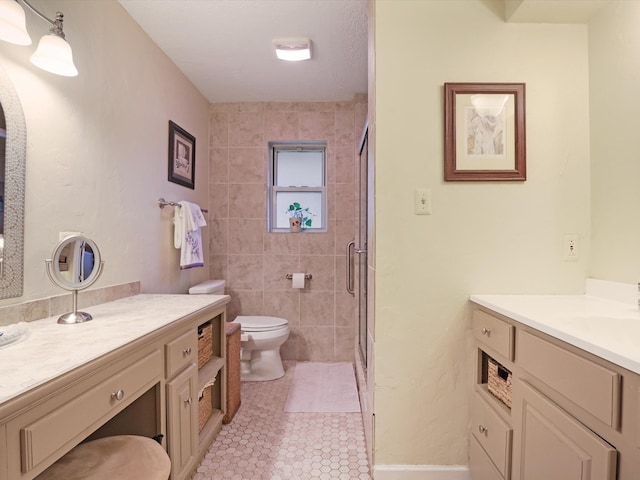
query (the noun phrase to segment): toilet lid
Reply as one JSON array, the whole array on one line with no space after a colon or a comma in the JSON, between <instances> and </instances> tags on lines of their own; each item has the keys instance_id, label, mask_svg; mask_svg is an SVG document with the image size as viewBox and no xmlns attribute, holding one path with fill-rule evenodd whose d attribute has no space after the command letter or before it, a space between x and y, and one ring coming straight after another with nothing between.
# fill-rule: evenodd
<instances>
[{"instance_id":1,"label":"toilet lid","mask_svg":"<svg viewBox=\"0 0 640 480\"><path fill-rule=\"evenodd\" d=\"M248 332L267 331L281 328L288 325L288 321L285 319L277 317L261 316L237 316L233 323L240 323L242 332Z\"/></svg>"}]
</instances>

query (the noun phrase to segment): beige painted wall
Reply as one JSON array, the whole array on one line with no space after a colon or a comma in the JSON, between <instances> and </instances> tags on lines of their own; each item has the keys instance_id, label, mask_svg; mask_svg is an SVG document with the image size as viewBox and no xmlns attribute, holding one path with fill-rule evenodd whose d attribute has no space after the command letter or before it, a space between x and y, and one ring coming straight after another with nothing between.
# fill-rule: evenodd
<instances>
[{"instance_id":1,"label":"beige painted wall","mask_svg":"<svg viewBox=\"0 0 640 480\"><path fill-rule=\"evenodd\" d=\"M640 279L640 162L638 158L638 113L640 109L638 74L640 70L640 2L614 1L590 22L589 30L590 100L591 130L592 253L590 271L591 277L628 283L637 283Z\"/></svg>"},{"instance_id":2,"label":"beige painted wall","mask_svg":"<svg viewBox=\"0 0 640 480\"><path fill-rule=\"evenodd\" d=\"M504 24L502 2L431 0L375 0L376 91L375 98L376 237L375 465L467 464L468 424L473 365L468 297L472 293L583 293L589 249L589 147L587 29L584 25ZM443 182L443 82L526 82L528 179L523 183L490 182L486 183ZM433 215L413 215L413 192L418 186L433 190ZM580 234L581 258L576 262L562 262L561 244L565 233Z\"/></svg>"},{"instance_id":3,"label":"beige painted wall","mask_svg":"<svg viewBox=\"0 0 640 480\"><path fill-rule=\"evenodd\" d=\"M74 58L81 75L74 78L58 77L32 66L28 59L35 48L0 43L0 63L12 80L22 103L27 125L27 165L25 219L25 286L23 298L0 300L0 306L62 293L46 276L43 261L51 256L60 231L81 231L96 241L106 262L104 272L95 287L140 280L143 292L186 292L189 285L208 277L207 268L179 271L179 252L173 248L172 208L158 209L157 199L188 200L206 205L208 198L208 102L155 45L115 0L59 0L52 2L37 0L33 4L51 18L60 9L65 15L65 32L74 52ZM196 137L196 191L167 182L168 122L170 118ZM35 42L48 31L47 23L27 12L27 26ZM207 245L209 232L205 226L203 233Z\"/></svg>"}]
</instances>

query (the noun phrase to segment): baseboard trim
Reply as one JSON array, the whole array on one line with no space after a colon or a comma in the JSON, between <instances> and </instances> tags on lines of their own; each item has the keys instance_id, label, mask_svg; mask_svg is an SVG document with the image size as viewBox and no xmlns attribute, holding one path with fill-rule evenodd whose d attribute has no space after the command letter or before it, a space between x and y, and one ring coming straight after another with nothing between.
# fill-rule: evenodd
<instances>
[{"instance_id":1,"label":"baseboard trim","mask_svg":"<svg viewBox=\"0 0 640 480\"><path fill-rule=\"evenodd\" d=\"M428 465L374 465L373 470L375 480L471 480L471 475L468 466L450 466Z\"/></svg>"}]
</instances>

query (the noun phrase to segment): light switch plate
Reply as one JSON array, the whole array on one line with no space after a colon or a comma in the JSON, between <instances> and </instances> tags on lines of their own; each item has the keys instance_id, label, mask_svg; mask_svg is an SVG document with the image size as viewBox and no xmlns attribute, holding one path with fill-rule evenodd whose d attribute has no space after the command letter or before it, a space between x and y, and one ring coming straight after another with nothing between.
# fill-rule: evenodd
<instances>
[{"instance_id":1,"label":"light switch plate","mask_svg":"<svg viewBox=\"0 0 640 480\"><path fill-rule=\"evenodd\" d=\"M415 189L414 198L414 209L416 215L431 215L432 211L431 190L425 188Z\"/></svg>"}]
</instances>

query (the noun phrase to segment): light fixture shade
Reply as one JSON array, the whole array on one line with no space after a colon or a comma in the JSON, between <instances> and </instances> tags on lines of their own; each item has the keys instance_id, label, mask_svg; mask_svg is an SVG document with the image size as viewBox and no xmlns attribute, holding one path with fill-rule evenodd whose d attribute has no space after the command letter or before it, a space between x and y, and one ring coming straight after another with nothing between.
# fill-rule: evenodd
<instances>
[{"instance_id":1,"label":"light fixture shade","mask_svg":"<svg viewBox=\"0 0 640 480\"><path fill-rule=\"evenodd\" d=\"M30 45L32 41L26 29L25 13L22 7L14 0L0 0L0 40L19 45Z\"/></svg>"},{"instance_id":2,"label":"light fixture shade","mask_svg":"<svg viewBox=\"0 0 640 480\"><path fill-rule=\"evenodd\" d=\"M276 50L276 55L278 59L289 61L296 61L307 60L311 58L311 41L307 38L288 38L284 39L278 39L272 40Z\"/></svg>"},{"instance_id":3,"label":"light fixture shade","mask_svg":"<svg viewBox=\"0 0 640 480\"><path fill-rule=\"evenodd\" d=\"M41 38L36 52L30 58L32 63L45 71L64 76L78 76L78 71L73 62L71 46L62 38L53 34L47 34Z\"/></svg>"}]
</instances>

